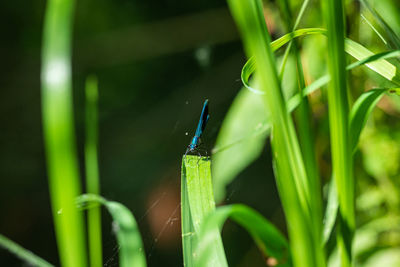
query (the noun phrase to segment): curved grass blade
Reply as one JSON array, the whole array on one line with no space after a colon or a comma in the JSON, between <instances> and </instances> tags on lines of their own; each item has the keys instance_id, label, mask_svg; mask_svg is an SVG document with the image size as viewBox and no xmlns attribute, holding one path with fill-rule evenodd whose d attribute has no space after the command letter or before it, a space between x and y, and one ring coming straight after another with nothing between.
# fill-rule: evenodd
<instances>
[{"instance_id":1,"label":"curved grass blade","mask_svg":"<svg viewBox=\"0 0 400 267\"><path fill-rule=\"evenodd\" d=\"M350 135L351 147L354 152L358 143L361 132L366 123L369 116L373 109L379 101L385 92L397 94L400 95L400 88L376 88L363 93L357 100L354 104L351 111L350 116Z\"/></svg>"},{"instance_id":2,"label":"curved grass blade","mask_svg":"<svg viewBox=\"0 0 400 267\"><path fill-rule=\"evenodd\" d=\"M13 241L4 236L0 234L0 247L2 247L10 252L25 262L30 266L45 267L54 267L54 266L43 259L34 254L30 251L22 247Z\"/></svg>"},{"instance_id":3,"label":"curved grass blade","mask_svg":"<svg viewBox=\"0 0 400 267\"><path fill-rule=\"evenodd\" d=\"M239 204L219 207L207 216L199 232L195 251L199 259L199 266L209 266L204 259L208 258L208 254L212 253L212 245L214 241L213 236L210 234L216 227L221 230L226 220L230 218L244 228L250 234L260 250L266 258L270 258L277 264L273 266L291 266L290 252L288 243L283 235L270 222L257 212L249 207Z\"/></svg>"},{"instance_id":4,"label":"curved grass blade","mask_svg":"<svg viewBox=\"0 0 400 267\"><path fill-rule=\"evenodd\" d=\"M71 46L72 24L74 1L70 0L51 0L47 2L43 33L41 78L42 110L43 126L50 194L57 241L61 265L69 267L87 266L84 224L83 226L83 218L74 205L75 198L81 193L74 129L71 76Z\"/></svg>"},{"instance_id":5,"label":"curved grass blade","mask_svg":"<svg viewBox=\"0 0 400 267\"><path fill-rule=\"evenodd\" d=\"M388 89L372 89L362 94L357 100L354 104L350 113L350 138L351 150L353 151L355 150L363 127L364 127L371 112L383 95Z\"/></svg>"},{"instance_id":6,"label":"curved grass blade","mask_svg":"<svg viewBox=\"0 0 400 267\"><path fill-rule=\"evenodd\" d=\"M270 45L272 50L275 51L282 47L284 45L289 42L295 38L304 36L309 35L317 34L321 34L326 32L326 30L321 28L309 28L307 29L302 29L296 30L281 37L274 41ZM241 74L241 78L243 85L253 93L262 95L266 93L256 89L252 87L249 83L250 77L254 73L255 69L255 63L254 58L250 58L245 64L242 69Z\"/></svg>"},{"instance_id":7,"label":"curved grass blade","mask_svg":"<svg viewBox=\"0 0 400 267\"><path fill-rule=\"evenodd\" d=\"M123 205L117 202L107 200L99 195L91 194L85 194L78 197L77 200L78 207L85 208L95 207L99 204L104 205L113 218L113 226L116 234L119 247L119 263L121 267L129 267L133 266L138 267L146 267L146 260L144 252L143 245L139 230L136 222L130 210Z\"/></svg>"},{"instance_id":8,"label":"curved grass blade","mask_svg":"<svg viewBox=\"0 0 400 267\"><path fill-rule=\"evenodd\" d=\"M214 241L210 246L212 251L204 260L209 264L205 265L198 265L198 256L193 249L193 242L198 238L197 236L206 216L215 210L215 205L212 188L211 173L211 163L209 159L205 158L201 158L197 156L188 155L183 157L182 164L182 171L181 180L182 190L181 194L182 198L182 236L184 260L184 265L188 267L195 266L228 266L220 234L217 228L211 229L209 233L212 237Z\"/></svg>"}]
</instances>

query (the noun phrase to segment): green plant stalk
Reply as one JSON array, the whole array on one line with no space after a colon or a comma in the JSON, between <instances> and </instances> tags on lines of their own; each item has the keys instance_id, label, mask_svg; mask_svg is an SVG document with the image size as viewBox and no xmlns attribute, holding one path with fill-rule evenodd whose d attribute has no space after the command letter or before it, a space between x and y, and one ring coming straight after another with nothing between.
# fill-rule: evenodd
<instances>
[{"instance_id":1,"label":"green plant stalk","mask_svg":"<svg viewBox=\"0 0 400 267\"><path fill-rule=\"evenodd\" d=\"M220 233L217 227L210 230L209 234L213 240L211 252L206 259L199 259L194 249L192 238L196 238L207 215L215 211L215 203L212 189L211 172L211 162L207 159L201 159L197 156L188 155L183 157L182 164L182 169L181 184L187 186L182 188L182 238L184 253L185 266L228 266ZM189 256L193 258L188 260Z\"/></svg>"},{"instance_id":2,"label":"green plant stalk","mask_svg":"<svg viewBox=\"0 0 400 267\"><path fill-rule=\"evenodd\" d=\"M271 114L271 118L273 127L273 143L279 145L274 145L274 158L277 160L278 170L285 170L285 175L277 175L277 183L280 188L282 201L287 205L283 205L291 211L285 210L287 217L288 227L290 232L292 249L295 266L317 266L316 254L322 253L322 247L317 247L310 239L310 234L313 235L313 229L319 229L314 225L315 220L312 217L311 209L310 186L302 158L293 123L287 111L286 105L280 88L275 61L270 45L270 38L265 23L262 10L262 5L260 1L252 1L230 0L228 3L234 18L240 29L248 57L254 56L257 73L262 74L256 76L265 94L263 98ZM291 204L297 204L296 201L300 201L301 212L292 212ZM302 229L296 229L295 225L301 225ZM289 192L289 188L295 185L295 188ZM299 231L303 231L299 235Z\"/></svg>"},{"instance_id":3,"label":"green plant stalk","mask_svg":"<svg viewBox=\"0 0 400 267\"><path fill-rule=\"evenodd\" d=\"M71 44L73 9L73 1L67 0L48 0L44 24L42 51L42 67L41 71L42 93L42 109L44 137L46 152L50 194L57 241L62 266L80 267L86 266L85 237L82 214L75 208L75 198L81 193L74 133L71 76Z\"/></svg>"},{"instance_id":4,"label":"green plant stalk","mask_svg":"<svg viewBox=\"0 0 400 267\"><path fill-rule=\"evenodd\" d=\"M13 241L4 236L0 234L0 247L4 248L22 260L29 264L29 266L48 267L54 267L54 266L43 259L34 254L30 251L22 247Z\"/></svg>"},{"instance_id":5,"label":"green plant stalk","mask_svg":"<svg viewBox=\"0 0 400 267\"><path fill-rule=\"evenodd\" d=\"M326 0L324 8L324 15L327 26L328 46L328 65L331 78L331 82L328 87L329 121L330 125L331 147L333 171L338 194L339 204L339 222L337 236L338 245L341 257L341 266L352 266L352 257L351 250L353 234L355 226L355 215L354 206L355 202L354 195L354 181L352 173L352 157L349 136L349 109L346 78L345 49L345 40L344 9L342 0Z\"/></svg>"},{"instance_id":6,"label":"green plant stalk","mask_svg":"<svg viewBox=\"0 0 400 267\"><path fill-rule=\"evenodd\" d=\"M98 89L96 77L91 76L86 81L86 85L85 89L86 95L86 128L85 151L86 188L87 192L93 194L100 195L100 189L99 174L97 150L98 142ZM100 207L94 207L88 210L87 222L88 226L88 242L90 266L102 266L102 244L101 221L101 211Z\"/></svg>"}]
</instances>

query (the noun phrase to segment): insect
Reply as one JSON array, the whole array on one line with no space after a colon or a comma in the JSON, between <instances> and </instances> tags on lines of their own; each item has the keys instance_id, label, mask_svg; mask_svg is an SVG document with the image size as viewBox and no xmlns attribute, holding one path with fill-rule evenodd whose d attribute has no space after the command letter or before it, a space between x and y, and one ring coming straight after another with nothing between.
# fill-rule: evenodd
<instances>
[{"instance_id":1,"label":"insect","mask_svg":"<svg viewBox=\"0 0 400 267\"><path fill-rule=\"evenodd\" d=\"M201 143L201 136L205 128L210 116L208 113L208 99L206 99L203 105L203 108L201 113L200 118L195 134L187 148L185 155L186 156L189 152L193 152L197 150ZM200 157L201 157L200 153L198 153Z\"/></svg>"}]
</instances>

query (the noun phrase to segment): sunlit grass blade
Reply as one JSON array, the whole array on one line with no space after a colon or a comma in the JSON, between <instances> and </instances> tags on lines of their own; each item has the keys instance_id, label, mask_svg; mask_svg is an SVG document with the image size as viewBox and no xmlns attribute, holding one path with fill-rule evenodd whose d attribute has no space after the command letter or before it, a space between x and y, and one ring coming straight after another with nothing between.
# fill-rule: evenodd
<instances>
[{"instance_id":1,"label":"sunlit grass blade","mask_svg":"<svg viewBox=\"0 0 400 267\"><path fill-rule=\"evenodd\" d=\"M143 267L147 266L143 245L139 229L135 219L130 210L123 205L117 202L107 200L99 195L91 194L85 194L78 197L76 200L78 207L83 208L89 208L98 207L99 204L104 205L113 218L113 228L116 234L119 247L119 263L121 267L129 267L133 266L138 267Z\"/></svg>"},{"instance_id":2,"label":"sunlit grass blade","mask_svg":"<svg viewBox=\"0 0 400 267\"><path fill-rule=\"evenodd\" d=\"M98 110L97 106L98 92L97 81L95 77L92 76L87 79L85 91L86 91L86 124L85 155L86 185L87 194L88 193L100 195L100 186L97 154L98 138ZM102 266L102 244L101 221L101 212L100 207L94 207L88 210L87 222L88 230L88 242L90 266Z\"/></svg>"},{"instance_id":3,"label":"sunlit grass blade","mask_svg":"<svg viewBox=\"0 0 400 267\"><path fill-rule=\"evenodd\" d=\"M352 152L350 148L349 129L349 108L346 73L345 44L344 6L342 0L328 0L324 2L323 13L327 27L328 47L328 68L331 79L328 89L329 119L332 162L332 172L335 179L339 202L339 220L337 236L339 250L341 257L341 266L352 266L352 243L355 227L355 214L354 181L352 163Z\"/></svg>"},{"instance_id":4,"label":"sunlit grass blade","mask_svg":"<svg viewBox=\"0 0 400 267\"><path fill-rule=\"evenodd\" d=\"M199 266L207 266L202 259L207 258L210 253L212 253L212 245L214 241L212 234L213 229L217 228L221 230L227 219L230 219L234 221L244 228L250 234L260 250L269 261L274 262L275 266L291 266L289 246L285 238L275 227L275 226L257 212L247 206L239 204L219 207L213 212L208 215L201 227L198 237L198 241L195 252L199 259Z\"/></svg>"},{"instance_id":5,"label":"sunlit grass blade","mask_svg":"<svg viewBox=\"0 0 400 267\"><path fill-rule=\"evenodd\" d=\"M13 241L4 236L0 234L0 247L2 247L19 258L30 266L45 267L54 267L54 266L43 259L39 257L30 251L22 247Z\"/></svg>"},{"instance_id":6,"label":"sunlit grass blade","mask_svg":"<svg viewBox=\"0 0 400 267\"><path fill-rule=\"evenodd\" d=\"M42 66L41 70L42 94L42 111L44 135L52 210L61 264L67 267L77 267L86 266L86 255L85 234L82 215L75 207L75 198L81 193L75 142L71 80L71 43L73 10L74 4L72 0L48 0L47 5L44 26L42 50Z\"/></svg>"},{"instance_id":7,"label":"sunlit grass blade","mask_svg":"<svg viewBox=\"0 0 400 267\"><path fill-rule=\"evenodd\" d=\"M205 265L199 265L198 260L198 256L193 249L193 238L197 239L198 234L206 216L215 210L215 203L213 195L211 176L211 163L209 159L201 158L197 156L188 155L183 157L182 164L182 172L181 177L182 189L182 231L185 266L228 266L220 234L217 228L212 229L207 233L211 235L214 241L211 245L212 252L204 259Z\"/></svg>"}]
</instances>

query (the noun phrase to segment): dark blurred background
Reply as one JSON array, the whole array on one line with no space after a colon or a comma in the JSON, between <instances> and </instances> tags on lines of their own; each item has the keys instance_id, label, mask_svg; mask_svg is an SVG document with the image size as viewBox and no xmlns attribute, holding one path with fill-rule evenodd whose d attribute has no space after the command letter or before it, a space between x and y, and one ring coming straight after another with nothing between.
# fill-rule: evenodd
<instances>
[{"instance_id":1,"label":"dark blurred background","mask_svg":"<svg viewBox=\"0 0 400 267\"><path fill-rule=\"evenodd\" d=\"M204 99L209 98L211 117L203 140L208 148L212 148L223 119L233 99L241 87L240 72L245 59L236 29L224 0L212 1L186 1L89 0L76 1L73 46L73 84L76 130L82 178L84 173L83 158L84 124L84 83L88 75L95 74L99 81L99 132L100 136L99 157L102 196L121 202L131 210L138 221L144 242L149 266L182 266L180 223L180 172L181 158L194 132ZM50 206L42 132L40 84L40 57L43 19L46 1L1 1L0 7L1 27L0 102L0 233L6 236L54 264L59 264ZM261 158L241 174L229 188L225 203L245 203L259 211L284 231L284 219L277 196L271 168L269 147L267 146ZM246 232L231 222L224 227L223 236L230 266L264 266L264 260ZM104 264L108 266L118 266L118 251L109 215L103 211ZM22 261L0 248L0 266L22 266Z\"/></svg>"}]
</instances>

